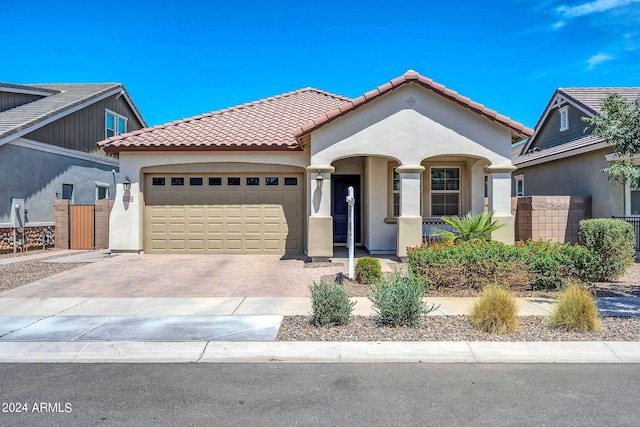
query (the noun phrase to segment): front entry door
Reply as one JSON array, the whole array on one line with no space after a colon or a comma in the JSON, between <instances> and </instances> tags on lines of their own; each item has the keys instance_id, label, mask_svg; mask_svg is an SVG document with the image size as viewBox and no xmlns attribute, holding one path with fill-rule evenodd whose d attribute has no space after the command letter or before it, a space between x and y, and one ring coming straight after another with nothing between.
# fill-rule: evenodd
<instances>
[{"instance_id":1,"label":"front entry door","mask_svg":"<svg viewBox=\"0 0 640 427\"><path fill-rule=\"evenodd\" d=\"M361 201L360 180L360 175L333 175L331 179L333 199L332 208L332 212L334 228L333 243L346 243L347 239L348 219L348 206L346 200L348 187L352 186L354 189L355 201L356 199L354 216L355 218L355 242L360 244L360 205Z\"/></svg>"}]
</instances>

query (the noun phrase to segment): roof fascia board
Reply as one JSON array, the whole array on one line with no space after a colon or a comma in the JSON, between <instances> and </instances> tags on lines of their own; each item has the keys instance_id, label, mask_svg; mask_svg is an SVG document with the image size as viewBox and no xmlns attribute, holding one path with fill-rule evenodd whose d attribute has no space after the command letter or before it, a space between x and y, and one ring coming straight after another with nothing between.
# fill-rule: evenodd
<instances>
[{"instance_id":1,"label":"roof fascia board","mask_svg":"<svg viewBox=\"0 0 640 427\"><path fill-rule=\"evenodd\" d=\"M55 121L82 109L88 106L118 93L123 89L120 87L110 91L102 95L63 111L57 114L20 131L12 134L0 140L0 146L1 146L10 141L14 140Z\"/></svg>"},{"instance_id":2,"label":"roof fascia board","mask_svg":"<svg viewBox=\"0 0 640 427\"><path fill-rule=\"evenodd\" d=\"M145 121L142 117L139 111L133 102L124 88L123 89L123 96L126 101L138 119L143 129L147 127L147 125Z\"/></svg>"},{"instance_id":3,"label":"roof fascia board","mask_svg":"<svg viewBox=\"0 0 640 427\"><path fill-rule=\"evenodd\" d=\"M56 94L54 93L35 90L19 88L5 87L0 87L0 92L6 92L11 93L24 94L42 96L48 96Z\"/></svg>"},{"instance_id":4,"label":"roof fascia board","mask_svg":"<svg viewBox=\"0 0 640 427\"><path fill-rule=\"evenodd\" d=\"M24 138L19 138L10 142L7 144L34 150L59 155L111 166L119 167L119 161L113 160L90 154L53 145L43 143Z\"/></svg>"},{"instance_id":5,"label":"roof fascia board","mask_svg":"<svg viewBox=\"0 0 640 427\"><path fill-rule=\"evenodd\" d=\"M521 163L513 163L519 169L532 166L573 156L590 152L610 147L606 142L600 142L595 144L570 150L563 152L553 154L544 157Z\"/></svg>"},{"instance_id":6,"label":"roof fascia board","mask_svg":"<svg viewBox=\"0 0 640 427\"><path fill-rule=\"evenodd\" d=\"M594 117L595 113L585 108L585 106L575 100L560 89L558 89L546 107L542 117L538 122L538 123L531 138L529 138L527 144L520 153L525 153L530 147L536 139L540 130L546 121L549 114L552 110L566 103L567 103L582 111L590 117Z\"/></svg>"}]
</instances>

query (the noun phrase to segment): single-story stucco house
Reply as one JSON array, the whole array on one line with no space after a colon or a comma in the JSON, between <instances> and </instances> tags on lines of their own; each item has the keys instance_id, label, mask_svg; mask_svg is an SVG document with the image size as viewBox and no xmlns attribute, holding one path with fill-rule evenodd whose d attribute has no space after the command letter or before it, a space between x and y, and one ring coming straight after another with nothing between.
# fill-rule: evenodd
<instances>
[{"instance_id":1,"label":"single-story stucco house","mask_svg":"<svg viewBox=\"0 0 640 427\"><path fill-rule=\"evenodd\" d=\"M423 242L423 222L429 218L483 211L486 192L490 209L505 227L493 234L495 239L511 243L515 237L511 210L511 144L532 135L532 130L411 70L353 100L309 87L234 107L112 137L98 144L108 153L120 155L121 179L110 223L110 246L112 250L154 253L253 253L306 254L315 261L332 257L335 246L346 241L346 188L354 186L356 198L356 242L372 253L406 255L406 248Z\"/></svg>"}]
</instances>

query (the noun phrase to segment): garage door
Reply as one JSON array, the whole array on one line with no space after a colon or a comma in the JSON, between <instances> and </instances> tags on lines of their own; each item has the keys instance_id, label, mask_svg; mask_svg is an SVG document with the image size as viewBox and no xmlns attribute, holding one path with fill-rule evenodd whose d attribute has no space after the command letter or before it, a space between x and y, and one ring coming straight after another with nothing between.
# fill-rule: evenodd
<instances>
[{"instance_id":1,"label":"garage door","mask_svg":"<svg viewBox=\"0 0 640 427\"><path fill-rule=\"evenodd\" d=\"M180 174L145 174L145 252L150 253L301 253L303 249L304 207L303 174Z\"/></svg>"}]
</instances>

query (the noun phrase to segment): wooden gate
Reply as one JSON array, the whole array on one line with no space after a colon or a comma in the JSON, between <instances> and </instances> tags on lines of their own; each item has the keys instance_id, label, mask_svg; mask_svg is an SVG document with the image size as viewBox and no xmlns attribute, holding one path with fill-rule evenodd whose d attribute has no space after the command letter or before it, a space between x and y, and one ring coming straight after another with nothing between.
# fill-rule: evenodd
<instances>
[{"instance_id":1,"label":"wooden gate","mask_svg":"<svg viewBox=\"0 0 640 427\"><path fill-rule=\"evenodd\" d=\"M70 205L70 214L69 218L70 226L70 249L94 249L95 241L95 217L94 213L95 209L95 205Z\"/></svg>"}]
</instances>

